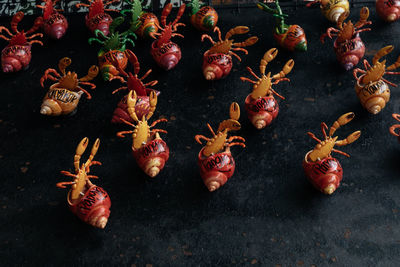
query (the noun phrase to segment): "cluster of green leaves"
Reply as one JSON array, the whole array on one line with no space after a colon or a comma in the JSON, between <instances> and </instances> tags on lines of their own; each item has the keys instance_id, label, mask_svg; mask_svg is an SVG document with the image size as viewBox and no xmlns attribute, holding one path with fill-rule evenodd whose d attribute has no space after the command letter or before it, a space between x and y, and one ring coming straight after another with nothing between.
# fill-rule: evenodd
<instances>
[{"instance_id":1,"label":"cluster of green leaves","mask_svg":"<svg viewBox=\"0 0 400 267\"><path fill-rule=\"evenodd\" d=\"M134 1L128 0L123 0L127 3L130 4L131 7L129 9L125 9L121 11L121 14L125 16L127 16L127 12L131 14L130 25L131 23L130 30L134 32L139 28L141 24L140 17L144 12L143 11L142 2L139 0L132 0Z\"/></svg>"},{"instance_id":2,"label":"cluster of green leaves","mask_svg":"<svg viewBox=\"0 0 400 267\"><path fill-rule=\"evenodd\" d=\"M203 3L199 0L192 0L191 2L186 5L191 8L190 14L189 15L191 16L197 13L204 4L205 3Z\"/></svg>"},{"instance_id":3,"label":"cluster of green leaves","mask_svg":"<svg viewBox=\"0 0 400 267\"><path fill-rule=\"evenodd\" d=\"M278 34L282 34L286 32L288 30L289 26L286 24L285 23L284 19L288 17L288 15L283 13L279 4L279 0L275 0L274 2L276 6L276 8L275 9L271 8L266 4L261 2L257 3L257 7L262 10L269 13L273 14L273 15L276 19L276 31Z\"/></svg>"},{"instance_id":4,"label":"cluster of green leaves","mask_svg":"<svg viewBox=\"0 0 400 267\"><path fill-rule=\"evenodd\" d=\"M134 47L135 46L134 42L132 38L136 40L137 38L136 34L130 29L120 33L115 29L119 26L124 22L124 17L118 17L113 20L110 26L110 32L109 36L104 35L103 31L97 30L94 31L95 37L89 38L89 45L96 41L102 45L101 51L106 52L113 50L117 50L124 51L126 48L126 44L129 43Z\"/></svg>"}]
</instances>

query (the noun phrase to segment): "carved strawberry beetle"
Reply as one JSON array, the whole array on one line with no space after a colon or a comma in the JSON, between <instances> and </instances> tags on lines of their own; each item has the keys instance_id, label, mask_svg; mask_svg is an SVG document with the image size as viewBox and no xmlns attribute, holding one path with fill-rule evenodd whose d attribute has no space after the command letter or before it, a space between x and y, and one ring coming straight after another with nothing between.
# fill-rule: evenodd
<instances>
[{"instance_id":1,"label":"carved strawberry beetle","mask_svg":"<svg viewBox=\"0 0 400 267\"><path fill-rule=\"evenodd\" d=\"M254 36L247 39L243 42L238 43L234 43L232 39L230 39L233 35L242 34L249 32L249 28L245 26L238 26L231 29L226 33L224 40L222 40L221 35L221 30L216 26L213 31L218 33L218 42L215 42L209 35L205 34L202 35L201 40L207 39L211 42L213 46L203 54L203 63L202 68L204 77L208 80L216 80L221 79L225 77L230 73L232 66L232 59L231 55L235 56L241 62L241 58L235 53L232 51L243 51L247 56L248 51L242 47L250 46L254 44L258 41L258 38Z\"/></svg>"},{"instance_id":2,"label":"carved strawberry beetle","mask_svg":"<svg viewBox=\"0 0 400 267\"><path fill-rule=\"evenodd\" d=\"M141 169L149 176L153 178L162 170L169 157L169 149L165 142L160 137L159 132L163 133L167 133L167 131L160 129L150 129L160 122L167 122L168 120L163 118L155 121L149 126L148 121L152 116L156 108L157 100L157 94L153 91L151 92L149 98L150 106L148 114L139 119L136 112L135 107L137 100L137 96L135 91L130 91L127 98L128 112L130 116L136 125L125 120L121 119L125 124L132 126L135 130L117 132L117 137L125 137L125 134L132 134L132 149L133 155Z\"/></svg>"},{"instance_id":3,"label":"carved strawberry beetle","mask_svg":"<svg viewBox=\"0 0 400 267\"><path fill-rule=\"evenodd\" d=\"M110 81L114 76L118 76L119 72L116 67L112 63L112 58L116 58L118 62L121 69L125 69L127 65L128 61L128 56L131 51L128 49L126 49L126 44L129 43L134 47L134 41L129 37L137 38L135 34L129 30L122 33L115 32L115 28L122 23L124 19L121 17L114 19L110 27L110 35L106 36L103 32L99 30L95 30L94 33L96 37L88 39L90 45L94 42L97 42L103 45L98 54L99 66L102 76L105 81Z\"/></svg>"},{"instance_id":4,"label":"carved strawberry beetle","mask_svg":"<svg viewBox=\"0 0 400 267\"><path fill-rule=\"evenodd\" d=\"M370 28L360 29L361 28L372 23L371 21L367 21L369 14L369 10L367 7L363 7L360 12L360 19L354 26L350 20L346 24L344 21L348 16L350 12L346 12L340 15L337 25L337 29L332 27L328 28L326 33L322 34L320 39L323 44L326 36L328 36L331 40L333 35L337 37L334 43L334 50L336 54L337 59L343 67L347 70L354 68L363 57L365 52L365 46L358 34L365 31L370 31Z\"/></svg>"},{"instance_id":5,"label":"carved strawberry beetle","mask_svg":"<svg viewBox=\"0 0 400 267\"><path fill-rule=\"evenodd\" d=\"M346 139L337 141L338 137L332 137L337 129L351 121L356 115L352 112L343 115L336 121L333 124L329 130L329 135L325 134L328 127L323 121L321 124L321 128L324 138L321 142L313 133L309 132L307 133L310 137L318 142L314 149L308 152L305 157L303 163L303 167L306 175L309 180L314 186L317 189L326 194L332 194L339 186L343 176L343 171L339 161L331 156L332 151L345 156L350 157L347 153L341 151L333 148L335 145L340 146L344 146L352 143L360 137L361 133L360 131L353 132Z\"/></svg>"},{"instance_id":6,"label":"carved strawberry beetle","mask_svg":"<svg viewBox=\"0 0 400 267\"><path fill-rule=\"evenodd\" d=\"M177 23L183 14L185 9L185 4L182 4L174 21L167 24L166 19L172 9L172 4L170 3L164 6L161 17L161 24L163 27L157 24L156 25L162 33L150 33L150 36L156 40L152 43L151 50L151 54L153 58L157 63L161 67L166 70L169 70L173 68L177 65L181 58L181 50L178 45L170 41L171 37L178 36L183 38L184 36L180 34L176 33L178 26L186 26L182 23Z\"/></svg>"},{"instance_id":7,"label":"carved strawberry beetle","mask_svg":"<svg viewBox=\"0 0 400 267\"><path fill-rule=\"evenodd\" d=\"M209 6L204 6L202 7L203 4L198 0L193 0L187 5L191 8L190 17L191 24L197 29L201 31L210 31L214 29L218 21L218 15L214 8L213 8Z\"/></svg>"},{"instance_id":8,"label":"carved strawberry beetle","mask_svg":"<svg viewBox=\"0 0 400 267\"><path fill-rule=\"evenodd\" d=\"M76 150L76 153L74 157L74 162L75 174L67 171L62 171L60 173L69 177L73 177L73 181L69 182L63 182L57 183L57 187L62 188L66 188L66 185L71 185L71 189L68 193L67 199L70 210L79 218L86 223L98 228L104 229L108 221L111 204L110 197L104 189L91 183L90 179L99 177L93 175L89 175L90 167L94 165L101 165L101 163L97 161L93 161L93 159L96 154L100 144L100 140L96 139L95 143L92 148L91 153L87 161L80 166L80 160L82 155L85 151L89 143L88 138L84 137L79 144Z\"/></svg>"},{"instance_id":9,"label":"carved strawberry beetle","mask_svg":"<svg viewBox=\"0 0 400 267\"><path fill-rule=\"evenodd\" d=\"M26 33L23 31L18 31L17 27L19 23L24 17L24 13L20 11L15 14L12 19L11 24L11 31L3 26L0 26L0 33L4 31L8 34L9 38L4 35L0 35L0 38L5 40L9 42L7 46L2 50L1 55L1 63L3 72L7 73L10 72L16 72L22 69L27 69L29 65L31 58L31 44L36 43L43 45L42 41L36 40L32 38L44 36L41 33L31 34L40 28L44 20L40 17L35 19L34 25Z\"/></svg>"},{"instance_id":10,"label":"carved strawberry beetle","mask_svg":"<svg viewBox=\"0 0 400 267\"><path fill-rule=\"evenodd\" d=\"M112 92L114 94L121 90L135 91L137 95L137 101L135 107L135 111L138 118L145 116L150 112L150 105L149 96L152 90L152 89L145 87L157 85L158 81L154 80L145 84L142 81L150 74L152 70L150 68L143 77L139 79L138 74L140 69L140 65L138 60L136 56L133 52L129 51L129 60L134 68L134 75L130 72L128 73L121 69L116 59L113 59L113 65L117 67L118 71L125 77L126 77L127 81L125 81L123 77L118 76L114 76L113 79L119 78L122 82L127 84L127 86L120 87ZM127 98L128 94L122 98L114 112L112 119L112 123L123 123L123 120L134 123L128 112ZM159 93L157 90L156 92L157 96Z\"/></svg>"},{"instance_id":11,"label":"carved strawberry beetle","mask_svg":"<svg viewBox=\"0 0 400 267\"><path fill-rule=\"evenodd\" d=\"M111 0L104 3L103 4L103 0L89 0L90 4L79 3L74 6L78 7L76 8L85 7L89 8L89 13L85 17L86 25L93 34L95 30L100 30L106 37L109 33L109 27L113 20L111 16L105 12L110 11L119 12L118 10L112 9L105 9L105 7L116 2L119 2L119 0Z\"/></svg>"},{"instance_id":12,"label":"carved strawberry beetle","mask_svg":"<svg viewBox=\"0 0 400 267\"><path fill-rule=\"evenodd\" d=\"M248 117L253 125L258 129L262 129L269 125L277 117L279 110L278 102L274 99L274 94L283 100L285 98L277 93L272 89L272 85L277 84L282 81L290 81L289 79L284 77L289 73L290 73L294 65L294 61L291 59L287 62L282 70L277 74L271 76L271 72L265 75L266 66L270 62L277 56L278 52L277 48L272 48L265 53L260 63L260 71L262 75L261 78L254 73L250 67L246 69L255 77L257 82L245 77L241 77L241 81L246 81L254 84L252 93L247 96L245 102L245 106Z\"/></svg>"},{"instance_id":13,"label":"carved strawberry beetle","mask_svg":"<svg viewBox=\"0 0 400 267\"><path fill-rule=\"evenodd\" d=\"M275 0L274 2L276 6L275 10L267 6L268 5L261 2L257 3L257 7L262 10L269 13L273 14L276 19L276 26L274 30L274 37L277 42L284 48L290 51L307 51L307 42L305 33L303 29L298 25L286 25L284 20L287 15L283 13L279 4L279 0Z\"/></svg>"},{"instance_id":14,"label":"carved strawberry beetle","mask_svg":"<svg viewBox=\"0 0 400 267\"><path fill-rule=\"evenodd\" d=\"M45 6L38 5L36 6L42 9L43 9L43 16L44 22L43 24L44 32L52 38L54 39L58 39L62 38L65 34L68 27L68 24L67 19L61 14L57 12L62 12L63 10L54 8L58 0L54 0L54 2L51 0L45 0Z\"/></svg>"},{"instance_id":15,"label":"carved strawberry beetle","mask_svg":"<svg viewBox=\"0 0 400 267\"><path fill-rule=\"evenodd\" d=\"M230 119L222 121L219 125L217 133L216 134L208 123L207 125L213 136L212 138L208 138L202 135L196 135L195 140L201 145L203 140L207 141L207 145L200 150L198 157L198 163L200 170L200 174L206 186L210 192L214 191L224 185L233 174L235 169L235 162L230 151L230 147L237 145L245 147L245 139L239 136L232 136L228 138L228 132L240 130L241 126L238 121L240 117L240 108L237 103L233 102L230 107ZM235 140L243 141L241 142L232 142Z\"/></svg>"},{"instance_id":16,"label":"carved strawberry beetle","mask_svg":"<svg viewBox=\"0 0 400 267\"><path fill-rule=\"evenodd\" d=\"M131 5L130 9L121 10L121 14L125 15L127 13L131 13L131 25L130 30L136 33L139 37L144 38L149 38L151 33L155 33L158 31L158 27L155 25L159 25L158 17L152 13L148 12L144 12L142 8L142 4L140 0L136 0L130 1L126 1Z\"/></svg>"},{"instance_id":17,"label":"carved strawberry beetle","mask_svg":"<svg viewBox=\"0 0 400 267\"><path fill-rule=\"evenodd\" d=\"M388 22L393 22L399 19L400 17L400 0L377 0L376 3L376 10L379 16L384 20Z\"/></svg>"},{"instance_id":18,"label":"carved strawberry beetle","mask_svg":"<svg viewBox=\"0 0 400 267\"><path fill-rule=\"evenodd\" d=\"M316 4L320 4L320 8L322 13L328 20L332 22L337 23L340 16L342 14L350 11L349 6L349 1L347 0L312 0L305 6L309 7L312 5ZM306 0L304 1L308 1L310 0Z\"/></svg>"},{"instance_id":19,"label":"carved strawberry beetle","mask_svg":"<svg viewBox=\"0 0 400 267\"><path fill-rule=\"evenodd\" d=\"M378 51L372 60L372 67L367 60L364 60L364 65L365 71L357 68L352 72L357 82L355 88L356 93L363 107L367 109L370 113L375 114L379 113L383 109L390 98L390 90L388 84L396 87L397 85L383 78L384 74L396 75L400 75L400 72L385 71L388 70L394 70L400 67L400 55L395 63L387 67L385 66L386 60L380 62L379 59L388 54L395 48L392 46L386 46ZM358 77L358 73L362 73L362 75Z\"/></svg>"},{"instance_id":20,"label":"carved strawberry beetle","mask_svg":"<svg viewBox=\"0 0 400 267\"><path fill-rule=\"evenodd\" d=\"M400 128L400 124L395 124L391 126L389 130L392 135L397 137L399 142L400 142L400 134L395 132L397 131L396 130ZM392 117L398 121L400 122L400 114L392 114Z\"/></svg>"},{"instance_id":21,"label":"carved strawberry beetle","mask_svg":"<svg viewBox=\"0 0 400 267\"><path fill-rule=\"evenodd\" d=\"M91 99L91 95L84 89L79 86L82 85L90 85L92 90L97 87L93 84L88 82L96 77L99 71L98 66L92 66L85 77L78 79L75 72L66 72L65 70L71 63L71 59L67 57L60 59L58 66L61 73L60 75L55 69L48 68L45 72L40 81L42 87L44 87L44 81L48 79L58 82L51 86L49 90L44 97L40 112L42 115L56 116L69 114L73 114L75 112L81 96L84 92L87 96L87 99Z\"/></svg>"}]
</instances>

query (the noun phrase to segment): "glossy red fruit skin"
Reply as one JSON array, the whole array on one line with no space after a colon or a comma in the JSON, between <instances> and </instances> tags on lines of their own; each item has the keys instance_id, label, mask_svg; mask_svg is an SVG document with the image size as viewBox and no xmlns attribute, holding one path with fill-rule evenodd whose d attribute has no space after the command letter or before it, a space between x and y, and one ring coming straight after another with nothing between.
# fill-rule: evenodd
<instances>
[{"instance_id":1,"label":"glossy red fruit skin","mask_svg":"<svg viewBox=\"0 0 400 267\"><path fill-rule=\"evenodd\" d=\"M62 14L58 13L53 13L49 18L44 20L44 25L43 23L44 31L44 32L52 38L55 39L59 39L64 36L68 27L68 23L67 20Z\"/></svg>"},{"instance_id":2,"label":"glossy red fruit skin","mask_svg":"<svg viewBox=\"0 0 400 267\"><path fill-rule=\"evenodd\" d=\"M376 3L376 11L381 18L385 21L389 22L393 22L399 19L400 17L400 0L377 0Z\"/></svg>"},{"instance_id":3,"label":"glossy red fruit skin","mask_svg":"<svg viewBox=\"0 0 400 267\"><path fill-rule=\"evenodd\" d=\"M150 33L157 33L158 31L156 24L158 25L160 24L156 15L152 13L148 12L144 12L139 18L140 22L140 26L139 27L135 32L136 34L142 38L150 38Z\"/></svg>"},{"instance_id":4,"label":"glossy red fruit skin","mask_svg":"<svg viewBox=\"0 0 400 267\"><path fill-rule=\"evenodd\" d=\"M108 219L110 214L111 201L109 196L107 192L102 188L93 184L86 192L77 204L72 204L69 200L68 202L70 210L76 215L83 221L90 224L90 219L94 216L98 217L103 216Z\"/></svg>"},{"instance_id":5,"label":"glossy red fruit skin","mask_svg":"<svg viewBox=\"0 0 400 267\"><path fill-rule=\"evenodd\" d=\"M127 96L129 95L125 95L118 104L116 109L114 111L113 116L111 122L114 123L125 123L120 119L123 119L132 123L134 123L133 119L130 116L127 109L128 108L127 103ZM157 90L147 89L146 88L147 94L146 96L142 96L138 95L137 97L137 101L135 107L135 111L138 117L138 118L142 118L143 116L148 114L150 108L148 95L149 95L151 91L155 91L157 96L161 93Z\"/></svg>"},{"instance_id":6,"label":"glossy red fruit skin","mask_svg":"<svg viewBox=\"0 0 400 267\"><path fill-rule=\"evenodd\" d=\"M149 166L149 161L156 158L159 158L161 164L162 165L158 166L160 172L164 167L169 158L169 148L164 140L160 139L155 139L150 141L144 146L137 150L132 149L133 156L135 159L139 167L148 175L148 169L152 166Z\"/></svg>"},{"instance_id":7,"label":"glossy red fruit skin","mask_svg":"<svg viewBox=\"0 0 400 267\"><path fill-rule=\"evenodd\" d=\"M25 45L17 45L7 46L2 50L1 55L1 63L3 72L15 72L28 68L29 64L31 60L31 47L30 43Z\"/></svg>"},{"instance_id":8,"label":"glossy red fruit skin","mask_svg":"<svg viewBox=\"0 0 400 267\"><path fill-rule=\"evenodd\" d=\"M333 184L337 190L343 177L343 170L338 160L332 157L328 157L316 162L312 162L307 160L308 154L312 151L308 152L303 161L303 168L308 179L312 184L315 188L324 193L324 190L328 185Z\"/></svg>"},{"instance_id":9,"label":"glossy red fruit skin","mask_svg":"<svg viewBox=\"0 0 400 267\"><path fill-rule=\"evenodd\" d=\"M218 15L214 8L213 8L209 6L204 6L196 13L191 16L190 19L191 24L197 29L201 31L212 31L215 27L218 21ZM208 24L204 23L206 18L214 22L210 25L206 25Z\"/></svg>"},{"instance_id":10,"label":"glossy red fruit skin","mask_svg":"<svg viewBox=\"0 0 400 267\"><path fill-rule=\"evenodd\" d=\"M180 60L182 56L181 55L181 50L179 46L175 43L170 41L164 43L159 47L157 47L157 40L156 40L152 43L151 48L151 54L153 58L160 67L166 70L170 70L176 66Z\"/></svg>"},{"instance_id":11,"label":"glossy red fruit skin","mask_svg":"<svg viewBox=\"0 0 400 267\"><path fill-rule=\"evenodd\" d=\"M260 129L264 128L272 123L278 115L279 111L279 106L277 100L272 96L267 96L256 99L253 99L249 93L245 100L245 107L248 117L251 122L256 128ZM257 128L257 121L260 120L265 121L259 125L261 126Z\"/></svg>"},{"instance_id":12,"label":"glossy red fruit skin","mask_svg":"<svg viewBox=\"0 0 400 267\"><path fill-rule=\"evenodd\" d=\"M209 50L204 53L203 57L203 61L202 68L204 77L208 80L218 80L226 77L230 72L232 68L232 58L229 54L219 53L210 53Z\"/></svg>"},{"instance_id":13,"label":"glossy red fruit skin","mask_svg":"<svg viewBox=\"0 0 400 267\"><path fill-rule=\"evenodd\" d=\"M235 169L235 162L233 156L232 156L229 148L222 152L206 157L203 153L204 148L198 153L198 166L199 164L201 178L202 178L204 183L209 189L211 191L215 191L209 188L209 183L213 181L218 181L219 185L216 189L222 186L233 176Z\"/></svg>"},{"instance_id":14,"label":"glossy red fruit skin","mask_svg":"<svg viewBox=\"0 0 400 267\"><path fill-rule=\"evenodd\" d=\"M109 36L109 27L113 20L111 16L109 14L105 13L100 13L90 18L89 19L89 15L85 16L86 25L91 32L94 33L94 31L98 29L99 30L103 32L105 36Z\"/></svg>"},{"instance_id":15,"label":"glossy red fruit skin","mask_svg":"<svg viewBox=\"0 0 400 267\"><path fill-rule=\"evenodd\" d=\"M347 70L349 70L355 67L359 62L359 60L363 58L365 53L365 46L363 42L359 36L359 34L357 34L354 38L345 42L340 43L335 40L334 45L334 49L337 59L343 67Z\"/></svg>"},{"instance_id":16,"label":"glossy red fruit skin","mask_svg":"<svg viewBox=\"0 0 400 267\"><path fill-rule=\"evenodd\" d=\"M290 25L286 33L279 34L275 32L274 33L274 37L277 42L284 48L290 51L300 50L304 52L307 48L307 42L305 33L303 29L303 28L298 25ZM299 47L300 43L302 45Z\"/></svg>"},{"instance_id":17,"label":"glossy red fruit skin","mask_svg":"<svg viewBox=\"0 0 400 267\"><path fill-rule=\"evenodd\" d=\"M124 123L121 119L128 121L133 123L134 122L132 118L130 116L127 110L128 106L127 105L127 95L125 95L118 104L117 108L114 111L113 116L111 122L114 123ZM141 118L149 112L149 97L147 96L137 96L137 101L135 107L135 111L139 119L140 118Z\"/></svg>"},{"instance_id":18,"label":"glossy red fruit skin","mask_svg":"<svg viewBox=\"0 0 400 267\"><path fill-rule=\"evenodd\" d=\"M116 76L120 74L116 67L112 64L112 58L116 58L121 69L125 69L128 63L128 59L125 51L116 50L112 50L105 53L102 52L104 51L99 52L98 56L99 66L103 79L103 80L108 81L114 76Z\"/></svg>"}]
</instances>

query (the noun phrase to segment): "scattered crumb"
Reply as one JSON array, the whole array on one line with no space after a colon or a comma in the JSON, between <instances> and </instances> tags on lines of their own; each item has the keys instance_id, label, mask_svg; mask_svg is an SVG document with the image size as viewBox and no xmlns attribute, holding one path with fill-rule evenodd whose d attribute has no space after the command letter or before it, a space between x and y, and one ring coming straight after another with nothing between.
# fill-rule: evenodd
<instances>
[{"instance_id":1,"label":"scattered crumb","mask_svg":"<svg viewBox=\"0 0 400 267\"><path fill-rule=\"evenodd\" d=\"M56 124L52 126L55 128L60 128L62 126L60 124Z\"/></svg>"},{"instance_id":2,"label":"scattered crumb","mask_svg":"<svg viewBox=\"0 0 400 267\"><path fill-rule=\"evenodd\" d=\"M262 142L263 146L264 145L268 143L265 141Z\"/></svg>"},{"instance_id":3,"label":"scattered crumb","mask_svg":"<svg viewBox=\"0 0 400 267\"><path fill-rule=\"evenodd\" d=\"M213 100L215 97L211 95L211 96L208 97L209 100Z\"/></svg>"},{"instance_id":4,"label":"scattered crumb","mask_svg":"<svg viewBox=\"0 0 400 267\"><path fill-rule=\"evenodd\" d=\"M174 250L174 248L170 246L168 246L168 251L173 252Z\"/></svg>"},{"instance_id":5,"label":"scattered crumb","mask_svg":"<svg viewBox=\"0 0 400 267\"><path fill-rule=\"evenodd\" d=\"M186 149L191 149L191 146L186 146Z\"/></svg>"},{"instance_id":6,"label":"scattered crumb","mask_svg":"<svg viewBox=\"0 0 400 267\"><path fill-rule=\"evenodd\" d=\"M171 116L170 119L171 121L175 121L176 120L176 116Z\"/></svg>"},{"instance_id":7,"label":"scattered crumb","mask_svg":"<svg viewBox=\"0 0 400 267\"><path fill-rule=\"evenodd\" d=\"M345 234L344 232L344 237L345 239L349 239L350 237L351 232L350 229L346 229Z\"/></svg>"},{"instance_id":8,"label":"scattered crumb","mask_svg":"<svg viewBox=\"0 0 400 267\"><path fill-rule=\"evenodd\" d=\"M26 173L28 170L28 168L26 167L21 167L20 169L22 173Z\"/></svg>"},{"instance_id":9,"label":"scattered crumb","mask_svg":"<svg viewBox=\"0 0 400 267\"><path fill-rule=\"evenodd\" d=\"M150 264L147 264L144 266L148 267L152 267L154 265Z\"/></svg>"},{"instance_id":10,"label":"scattered crumb","mask_svg":"<svg viewBox=\"0 0 400 267\"><path fill-rule=\"evenodd\" d=\"M192 256L192 252L184 250L183 253L185 256Z\"/></svg>"},{"instance_id":11,"label":"scattered crumb","mask_svg":"<svg viewBox=\"0 0 400 267\"><path fill-rule=\"evenodd\" d=\"M315 102L315 98L307 97L303 99L306 101L311 102Z\"/></svg>"},{"instance_id":12,"label":"scattered crumb","mask_svg":"<svg viewBox=\"0 0 400 267\"><path fill-rule=\"evenodd\" d=\"M257 259L253 259L251 262L252 266L253 265L258 263Z\"/></svg>"},{"instance_id":13,"label":"scattered crumb","mask_svg":"<svg viewBox=\"0 0 400 267\"><path fill-rule=\"evenodd\" d=\"M326 254L321 252L320 255L321 258L326 259Z\"/></svg>"},{"instance_id":14,"label":"scattered crumb","mask_svg":"<svg viewBox=\"0 0 400 267\"><path fill-rule=\"evenodd\" d=\"M278 136L275 132L274 135L272 137L273 140L275 140L279 137Z\"/></svg>"},{"instance_id":15,"label":"scattered crumb","mask_svg":"<svg viewBox=\"0 0 400 267\"><path fill-rule=\"evenodd\" d=\"M273 237L269 240L271 240L271 242L276 242L277 240Z\"/></svg>"},{"instance_id":16,"label":"scattered crumb","mask_svg":"<svg viewBox=\"0 0 400 267\"><path fill-rule=\"evenodd\" d=\"M394 213L398 213L398 209L392 209L393 214Z\"/></svg>"},{"instance_id":17,"label":"scattered crumb","mask_svg":"<svg viewBox=\"0 0 400 267\"><path fill-rule=\"evenodd\" d=\"M50 201L52 202L48 202L48 205L53 206L57 206L59 203L56 201Z\"/></svg>"},{"instance_id":18,"label":"scattered crumb","mask_svg":"<svg viewBox=\"0 0 400 267\"><path fill-rule=\"evenodd\" d=\"M247 235L244 231L242 234L243 237L246 237Z\"/></svg>"},{"instance_id":19,"label":"scattered crumb","mask_svg":"<svg viewBox=\"0 0 400 267\"><path fill-rule=\"evenodd\" d=\"M175 255L171 256L172 261L173 260L176 260L177 259L177 255Z\"/></svg>"},{"instance_id":20,"label":"scattered crumb","mask_svg":"<svg viewBox=\"0 0 400 267\"><path fill-rule=\"evenodd\" d=\"M337 261L336 257L332 257L331 260L332 262L336 262Z\"/></svg>"},{"instance_id":21,"label":"scattered crumb","mask_svg":"<svg viewBox=\"0 0 400 267\"><path fill-rule=\"evenodd\" d=\"M326 83L327 88L328 87L331 87L333 85L330 83Z\"/></svg>"},{"instance_id":22,"label":"scattered crumb","mask_svg":"<svg viewBox=\"0 0 400 267\"><path fill-rule=\"evenodd\" d=\"M300 260L297 262L297 266L303 266L304 265L304 261Z\"/></svg>"},{"instance_id":23,"label":"scattered crumb","mask_svg":"<svg viewBox=\"0 0 400 267\"><path fill-rule=\"evenodd\" d=\"M25 165L30 165L32 163L28 162L25 162Z\"/></svg>"}]
</instances>

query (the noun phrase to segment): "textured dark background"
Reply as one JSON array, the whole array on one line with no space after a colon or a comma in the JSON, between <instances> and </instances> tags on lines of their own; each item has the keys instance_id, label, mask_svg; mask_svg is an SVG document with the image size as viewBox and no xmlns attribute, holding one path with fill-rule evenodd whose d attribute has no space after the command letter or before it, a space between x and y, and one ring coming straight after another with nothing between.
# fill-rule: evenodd
<instances>
[{"instance_id":1,"label":"textured dark background","mask_svg":"<svg viewBox=\"0 0 400 267\"><path fill-rule=\"evenodd\" d=\"M330 25L317 9L284 9L290 16L289 23L298 23L305 29L309 43L308 53L292 54L280 50L277 58L267 68L274 73L278 72L289 58L295 59L295 67L289 75L291 82L278 84L275 89L287 99L280 102L281 111L276 121L266 129L258 132L247 120L244 109L244 99L251 91L251 85L240 81L239 76L249 76L245 66L256 69L265 51L276 46L271 33L273 25L272 17L256 8L221 9L219 25L224 33L233 26L240 24L250 26L252 34L257 34L261 40L249 50L249 56L242 55L242 64L235 60L232 72L225 80L206 82L201 73L202 54L210 45L199 41L201 34L188 25L183 31L185 38L175 40L182 48L183 58L177 67L169 72L162 71L154 63L149 53L150 41L139 41L133 50L139 58L143 73L150 67L153 71L148 80L158 79L160 83L153 88L162 91L153 120L164 114L170 121L159 126L170 133L163 136L171 150L170 159L161 174L154 180L147 178L137 166L130 152L131 139L119 139L114 134L129 127L112 125L110 121L113 110L124 93L111 96L111 91L120 86L118 81L106 83L97 78L92 100L81 99L76 116L51 118L39 115L41 102L46 90L40 87L39 80L46 68L55 68L59 59L65 56L72 57L70 69L84 75L91 64L97 64L96 53L99 48L87 45L88 32L84 26L84 15L69 15L70 27L65 38L58 42L47 39L44 47L34 46L32 62L28 70L13 74L0 73L0 177L0 265L114 265L193 266L241 264L271 266L398 266L400 249L399 214L400 206L399 145L387 130L395 122L390 114L400 111L399 88L393 88L391 100L380 114L373 116L363 110L354 92L354 78L337 64L330 40L321 45L319 37ZM101 137L101 145L96 158L104 165L92 168L92 173L101 177L96 183L108 192L112 199L111 215L105 230L95 229L83 223L68 210L66 200L67 190L56 188L55 183L69 179L59 175L60 170L72 170L74 150L83 136L88 136L92 144L96 137ZM343 185L331 196L325 196L313 188L305 178L301 164L304 156L316 143L305 134L309 130L321 137L319 124L324 120L329 126L342 114L350 111L356 112L356 119L337 132L341 139L359 128L362 132L361 139L342 149L352 155L350 159L337 155L344 169ZM238 134L246 138L247 148L233 147L237 170L226 185L213 193L208 192L198 173L197 155L201 147L193 138L196 134L209 135L206 121L215 128L220 121L227 118L231 101L238 101L242 108L242 129ZM376 16L374 7L370 6L373 31L361 34L367 47L366 58L370 60L377 50L388 44L395 44L395 51L387 59L392 63L400 53L399 23L385 24ZM356 5L352 11L351 19L356 20L361 7ZM30 26L34 18L28 17L22 24ZM400 77L388 76L391 81L400 83ZM9 25L8 20L2 18L0 24Z\"/></svg>"},{"instance_id":2,"label":"textured dark background","mask_svg":"<svg viewBox=\"0 0 400 267\"><path fill-rule=\"evenodd\" d=\"M36 5L44 5L44 0L0 0L0 16L12 16L18 11L23 11L27 14L40 14L42 13L41 9L37 8ZM215 7L222 8L230 8L234 7L237 8L253 6L259 0L203 0L202 3L211 4ZM59 0L59 1L56 7L64 9L64 14L72 14L80 12L87 12L86 8L77 9L75 5L78 3L88 3L90 0ZM175 6L179 6L183 3L187 3L191 0L141 0L144 7L146 7L150 10L160 10L166 3L170 2ZM302 7L307 3L302 0L280 0L281 6ZM107 8L124 9L129 7L126 1L120 0L120 2L114 3ZM374 3L374 0L349 0L351 6L364 3Z\"/></svg>"}]
</instances>

